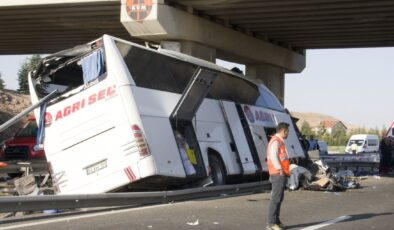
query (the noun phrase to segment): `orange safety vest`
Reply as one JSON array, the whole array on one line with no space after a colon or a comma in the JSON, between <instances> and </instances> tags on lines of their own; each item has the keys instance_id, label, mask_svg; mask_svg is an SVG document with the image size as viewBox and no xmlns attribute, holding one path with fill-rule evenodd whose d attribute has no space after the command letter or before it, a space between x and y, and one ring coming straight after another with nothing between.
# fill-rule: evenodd
<instances>
[{"instance_id":1,"label":"orange safety vest","mask_svg":"<svg viewBox=\"0 0 394 230\"><path fill-rule=\"evenodd\" d=\"M286 175L290 176L290 161L288 155L288 153L286 149L284 141L280 138L278 136L274 135L271 139L268 145L267 152L267 163L270 176L271 175L276 174L280 174L280 171L275 168L270 157L270 149L272 144L276 141L278 142L278 156L279 162L283 170Z\"/></svg>"}]
</instances>

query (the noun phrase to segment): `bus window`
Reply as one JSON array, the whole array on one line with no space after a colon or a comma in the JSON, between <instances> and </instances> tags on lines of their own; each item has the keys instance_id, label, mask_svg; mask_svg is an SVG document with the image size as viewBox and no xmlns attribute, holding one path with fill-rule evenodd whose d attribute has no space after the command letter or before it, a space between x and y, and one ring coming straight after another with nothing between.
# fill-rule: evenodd
<instances>
[{"instance_id":1,"label":"bus window","mask_svg":"<svg viewBox=\"0 0 394 230\"><path fill-rule=\"evenodd\" d=\"M147 88L182 94L184 90L192 77L195 73L198 67L197 65L170 57L150 50L119 41L115 42L134 81L137 86ZM260 106L284 112L283 108L275 97L267 88L259 87L255 84L245 79L215 70L210 70L219 74L206 96L213 99L233 101L237 103Z\"/></svg>"},{"instance_id":2,"label":"bus window","mask_svg":"<svg viewBox=\"0 0 394 230\"><path fill-rule=\"evenodd\" d=\"M256 86L252 83L238 77L230 75L223 73L219 73L219 77L215 81L211 88L210 93L209 91L208 97L215 99L233 101L237 103L248 104L253 105L255 100L259 95Z\"/></svg>"},{"instance_id":3,"label":"bus window","mask_svg":"<svg viewBox=\"0 0 394 230\"><path fill-rule=\"evenodd\" d=\"M198 66L169 57L162 54L150 51L142 48L118 41L115 42L133 79L137 86L147 88L159 90L176 93L182 93L193 75L197 69Z\"/></svg>"},{"instance_id":4,"label":"bus window","mask_svg":"<svg viewBox=\"0 0 394 230\"><path fill-rule=\"evenodd\" d=\"M279 101L273 94L273 93L268 90L268 88L262 85L259 86L259 91L260 95L257 99L255 105L262 107L264 107L279 111L284 111L284 109L280 102Z\"/></svg>"}]
</instances>

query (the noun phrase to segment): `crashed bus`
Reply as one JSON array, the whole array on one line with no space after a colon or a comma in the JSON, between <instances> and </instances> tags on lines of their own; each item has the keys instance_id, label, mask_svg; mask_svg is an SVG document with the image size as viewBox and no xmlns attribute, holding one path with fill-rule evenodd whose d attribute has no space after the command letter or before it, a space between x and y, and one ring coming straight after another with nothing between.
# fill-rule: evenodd
<instances>
[{"instance_id":1,"label":"crashed bus","mask_svg":"<svg viewBox=\"0 0 394 230\"><path fill-rule=\"evenodd\" d=\"M297 136L291 118L275 96L264 85L255 83L241 75L206 61L173 51L150 48L105 35L101 39L50 55L42 60L38 69L29 75L29 88L33 104L50 93L56 90L56 97L34 111L42 132L42 142L58 194L82 194L121 191L141 187L165 186L173 183L186 184L210 178L216 185L225 184L228 177L258 175L268 170L265 161L266 146L278 123L285 122L290 123L290 135L286 143L290 158L306 158Z\"/></svg>"}]
</instances>

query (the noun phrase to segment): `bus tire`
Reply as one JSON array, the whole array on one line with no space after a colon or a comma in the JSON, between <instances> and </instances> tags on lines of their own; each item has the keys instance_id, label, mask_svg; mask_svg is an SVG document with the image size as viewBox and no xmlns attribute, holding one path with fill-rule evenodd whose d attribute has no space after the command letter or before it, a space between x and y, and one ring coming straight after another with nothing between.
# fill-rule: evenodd
<instances>
[{"instance_id":1,"label":"bus tire","mask_svg":"<svg viewBox=\"0 0 394 230\"><path fill-rule=\"evenodd\" d=\"M226 172L224 166L222 162L217 156L211 154L208 156L209 160L210 174L214 186L218 185L222 185L226 184Z\"/></svg>"}]
</instances>

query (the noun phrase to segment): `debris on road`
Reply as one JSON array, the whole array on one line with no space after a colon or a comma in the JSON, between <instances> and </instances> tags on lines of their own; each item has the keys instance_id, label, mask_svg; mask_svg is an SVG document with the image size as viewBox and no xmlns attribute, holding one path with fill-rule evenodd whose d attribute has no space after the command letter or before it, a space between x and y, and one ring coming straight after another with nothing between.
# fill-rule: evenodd
<instances>
[{"instance_id":1,"label":"debris on road","mask_svg":"<svg viewBox=\"0 0 394 230\"><path fill-rule=\"evenodd\" d=\"M325 191L343 191L347 189L354 189L360 186L359 182L359 178L355 177L353 172L349 170L335 172L335 170L330 168L327 164L320 160L315 162L307 168L292 164L291 167L291 175L287 185L290 190L295 190L301 187L306 190Z\"/></svg>"},{"instance_id":2,"label":"debris on road","mask_svg":"<svg viewBox=\"0 0 394 230\"><path fill-rule=\"evenodd\" d=\"M199 220L198 219L194 222L187 222L187 225L194 226L200 225L199 224Z\"/></svg>"}]
</instances>

